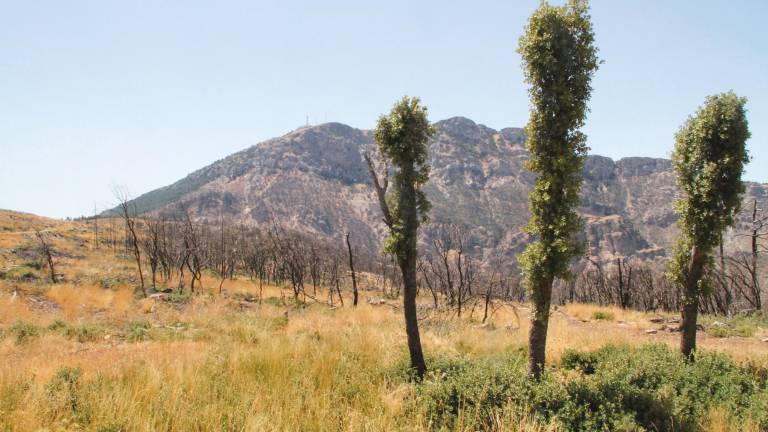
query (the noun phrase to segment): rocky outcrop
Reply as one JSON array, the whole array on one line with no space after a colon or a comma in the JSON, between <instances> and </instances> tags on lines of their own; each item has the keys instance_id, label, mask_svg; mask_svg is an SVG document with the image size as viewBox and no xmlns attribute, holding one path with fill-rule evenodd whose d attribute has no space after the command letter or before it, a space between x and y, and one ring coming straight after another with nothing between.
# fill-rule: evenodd
<instances>
[{"instance_id":1,"label":"rocky outcrop","mask_svg":"<svg viewBox=\"0 0 768 432\"><path fill-rule=\"evenodd\" d=\"M278 221L290 228L340 241L346 232L351 232L356 242L369 250L377 249L385 234L362 154L375 148L372 134L336 122L298 129L280 137L263 142L212 164L167 187L150 192L135 199L136 208L151 213L172 212L183 206L197 219L215 221L222 215L233 222L260 225ZM536 177L523 167L528 154L524 147L525 136L521 128L507 128L497 131L462 117L455 117L435 123L436 133L430 144L431 177L425 188L433 205L432 224L424 228L422 241L428 243L441 224L459 224L468 231L470 253L487 258L500 254L513 255L521 250L530 239L521 230L528 220L528 196ZM676 233L673 203L677 190L670 160L636 157L614 160L592 154L585 160L581 212L585 221L584 237L589 255L604 260L622 257L656 258L664 255ZM768 185L751 183L747 187L745 203L756 198L764 207L768 202ZM740 223L748 222L745 214Z\"/></svg>"}]
</instances>

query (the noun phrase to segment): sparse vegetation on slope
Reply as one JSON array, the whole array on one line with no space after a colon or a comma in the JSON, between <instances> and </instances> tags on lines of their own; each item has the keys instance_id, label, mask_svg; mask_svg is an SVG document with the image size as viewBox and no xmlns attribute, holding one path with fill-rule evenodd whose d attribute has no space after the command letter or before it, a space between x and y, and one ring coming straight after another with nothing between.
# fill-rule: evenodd
<instances>
[{"instance_id":1,"label":"sparse vegetation on slope","mask_svg":"<svg viewBox=\"0 0 768 432\"><path fill-rule=\"evenodd\" d=\"M757 317L746 318L755 331L752 337L717 337L699 334L699 346L707 352L696 365L684 365L672 354L678 333L663 331L645 334L675 317L614 308L574 304L554 310L550 321L547 366L551 372L539 385L526 381L524 365L528 306L507 302L483 325L479 308L468 308L459 320L450 309L430 310L431 298L418 299L422 342L433 370L420 385L408 379L407 356L402 315L396 301L382 301L383 292L363 288L359 307L353 309L349 292L343 307L293 299L291 287L263 286L246 278L227 279L219 296L217 274L203 274L204 291L178 302L165 292L146 299L136 295L138 286L132 256L92 249L91 232L85 222L65 223L30 217L31 228L48 229L60 255L58 266L67 279L54 285L44 280L44 267L36 280L0 280L0 416L0 430L180 431L197 430L476 430L491 426L501 430L590 430L600 425L639 431L637 426L683 424L691 430L759 430L764 427L765 381L768 353L765 330ZM16 264L12 252L36 241L32 230L17 226L0 235L2 267ZM613 320L595 319L596 313L613 315ZM702 318L709 331L712 322L725 318ZM7 221L12 213L0 212L0 220ZM694 394L694 387L712 391ZM594 407L593 415L579 407ZM701 416L690 424L693 411ZM656 407L645 414L644 406Z\"/></svg>"}]
</instances>

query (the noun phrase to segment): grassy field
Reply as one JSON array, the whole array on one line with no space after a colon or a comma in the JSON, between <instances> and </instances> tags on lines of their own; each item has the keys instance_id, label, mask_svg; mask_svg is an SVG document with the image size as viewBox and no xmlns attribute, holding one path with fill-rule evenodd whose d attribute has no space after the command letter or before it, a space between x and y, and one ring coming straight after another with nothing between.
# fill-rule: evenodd
<instances>
[{"instance_id":1,"label":"grassy field","mask_svg":"<svg viewBox=\"0 0 768 432\"><path fill-rule=\"evenodd\" d=\"M266 286L261 304L251 300L259 285L245 278L225 281L223 294L208 290L199 295L146 299L135 296L134 267L129 257L93 245L92 228L84 222L61 222L2 210L0 224L0 431L67 430L119 431L472 430L766 430L768 426L768 342L768 324L762 316L729 320L704 316L707 331L698 335L703 353L695 366L682 363L674 351L679 335L659 329L658 318L671 319L671 314L652 314L586 305L568 305L553 312L548 347L549 370L543 383L532 384L523 376L529 311L526 304L503 304L486 325L479 322L480 312L458 319L450 312L425 309L421 312L422 337L431 372L422 384L414 383L408 376L402 314L397 300L371 306L366 300L383 296L379 291L364 291L358 308L293 301L286 287ZM36 254L34 229L45 230L53 241L64 283L50 284ZM204 278L204 287L218 287L218 281L211 274Z\"/></svg>"}]
</instances>

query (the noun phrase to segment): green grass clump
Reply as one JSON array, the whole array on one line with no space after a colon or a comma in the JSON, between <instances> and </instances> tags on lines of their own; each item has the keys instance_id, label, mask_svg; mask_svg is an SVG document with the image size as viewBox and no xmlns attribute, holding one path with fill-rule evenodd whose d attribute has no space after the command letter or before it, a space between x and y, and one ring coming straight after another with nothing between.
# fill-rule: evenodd
<instances>
[{"instance_id":1,"label":"green grass clump","mask_svg":"<svg viewBox=\"0 0 768 432\"><path fill-rule=\"evenodd\" d=\"M23 344L28 342L40 335L40 329L36 326L30 323L23 321L18 321L9 328L9 334L13 336L17 344Z\"/></svg>"},{"instance_id":2,"label":"green grass clump","mask_svg":"<svg viewBox=\"0 0 768 432\"><path fill-rule=\"evenodd\" d=\"M126 326L124 334L125 338L128 342L133 342L146 341L152 339L152 326L148 321L140 320L129 322Z\"/></svg>"},{"instance_id":3,"label":"green grass clump","mask_svg":"<svg viewBox=\"0 0 768 432\"><path fill-rule=\"evenodd\" d=\"M86 323L74 325L69 325L62 321L57 319L51 323L46 327L46 331L59 333L63 336L70 339L74 339L81 343L94 341L102 338L107 332L107 328L101 324L93 323Z\"/></svg>"},{"instance_id":4,"label":"green grass clump","mask_svg":"<svg viewBox=\"0 0 768 432\"><path fill-rule=\"evenodd\" d=\"M258 299L254 294L245 292L235 292L232 296L233 300L252 302L256 302L259 300ZM273 298L275 297L270 297Z\"/></svg>"},{"instance_id":5,"label":"green grass clump","mask_svg":"<svg viewBox=\"0 0 768 432\"><path fill-rule=\"evenodd\" d=\"M685 363L678 353L662 345L651 345L639 348L608 346L592 352L566 351L560 364L550 369L541 381L536 382L526 377L526 359L524 354L475 360L464 358L431 359L431 370L422 383L417 385L407 409L419 413L438 429L484 430L493 428L496 420L512 409L532 417L541 424L554 424L566 430L584 431L601 430L665 430L694 431L702 429L711 409L720 408L731 415L735 423L757 425L761 431L768 427L768 391L765 368L740 367L723 355L699 352L696 363ZM395 377L402 380L408 373L395 372Z\"/></svg>"},{"instance_id":6,"label":"green grass clump","mask_svg":"<svg viewBox=\"0 0 768 432\"><path fill-rule=\"evenodd\" d=\"M731 337L751 337L755 335L760 328L768 328L768 314L758 312L750 315L741 314L728 318L716 316L705 316L702 320L707 332L710 336L722 338ZM712 324L719 321L720 324L716 326Z\"/></svg>"},{"instance_id":7,"label":"green grass clump","mask_svg":"<svg viewBox=\"0 0 768 432\"><path fill-rule=\"evenodd\" d=\"M68 338L76 340L81 343L94 341L102 338L106 333L106 328L102 325L91 323L81 324L73 326L67 326L62 330L62 334Z\"/></svg>"},{"instance_id":8,"label":"green grass clump","mask_svg":"<svg viewBox=\"0 0 768 432\"><path fill-rule=\"evenodd\" d=\"M598 320L613 321L615 317L613 313L608 311L601 311L599 310L592 313L592 317L594 320Z\"/></svg>"},{"instance_id":9,"label":"green grass clump","mask_svg":"<svg viewBox=\"0 0 768 432\"><path fill-rule=\"evenodd\" d=\"M166 294L165 300L170 303L179 304L186 304L190 302L192 298L192 292L186 291L181 293L177 292L174 292Z\"/></svg>"},{"instance_id":10,"label":"green grass clump","mask_svg":"<svg viewBox=\"0 0 768 432\"><path fill-rule=\"evenodd\" d=\"M68 327L66 323L59 319L56 319L48 325L46 329L49 331L56 332L62 332Z\"/></svg>"},{"instance_id":11,"label":"green grass clump","mask_svg":"<svg viewBox=\"0 0 768 432\"><path fill-rule=\"evenodd\" d=\"M37 270L41 270L43 266L43 265L42 261L34 260L32 261L27 261L22 264L22 266L28 267Z\"/></svg>"},{"instance_id":12,"label":"green grass clump","mask_svg":"<svg viewBox=\"0 0 768 432\"><path fill-rule=\"evenodd\" d=\"M89 423L91 417L91 413L88 405L85 399L84 391L81 381L82 370L78 367L73 368L67 367L63 367L57 371L45 387L45 394L47 402L46 407L46 414L53 421L78 427Z\"/></svg>"}]
</instances>

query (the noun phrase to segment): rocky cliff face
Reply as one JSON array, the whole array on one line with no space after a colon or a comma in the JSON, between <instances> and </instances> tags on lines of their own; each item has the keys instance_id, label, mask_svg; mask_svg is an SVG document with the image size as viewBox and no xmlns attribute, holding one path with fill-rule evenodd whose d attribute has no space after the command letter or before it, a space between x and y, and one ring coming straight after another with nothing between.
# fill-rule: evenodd
<instances>
[{"instance_id":1,"label":"rocky cliff face","mask_svg":"<svg viewBox=\"0 0 768 432\"><path fill-rule=\"evenodd\" d=\"M284 136L263 142L199 170L171 185L145 194L135 200L138 209L152 213L171 212L182 206L200 220L217 220L222 216L233 222L260 225L278 221L290 228L341 241L343 234L349 231L360 245L371 250L378 248L385 232L362 155L374 149L372 133L337 123L328 123L296 130ZM477 256L511 255L523 249L529 237L520 231L528 219L527 196L536 177L522 166L528 155L524 147L525 138L522 129L508 128L497 131L460 116L435 123L437 131L430 144L431 178L425 189L433 204L432 223L423 229L423 241L429 241L442 224L454 223L467 228L469 248ZM674 174L669 160L636 157L616 161L600 156L589 156L584 167L583 201L579 210L585 221L584 236L589 254L597 258L611 259L617 256L658 257L664 255L675 235L675 216L672 205L676 192ZM757 198L764 208L768 200L768 184L747 184L745 203ZM746 213L740 223L748 223Z\"/></svg>"}]
</instances>

